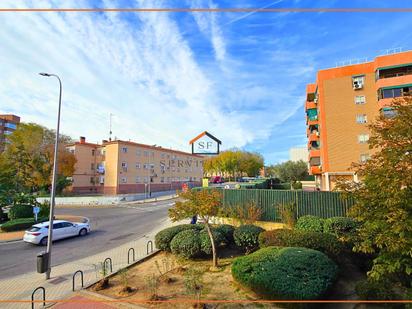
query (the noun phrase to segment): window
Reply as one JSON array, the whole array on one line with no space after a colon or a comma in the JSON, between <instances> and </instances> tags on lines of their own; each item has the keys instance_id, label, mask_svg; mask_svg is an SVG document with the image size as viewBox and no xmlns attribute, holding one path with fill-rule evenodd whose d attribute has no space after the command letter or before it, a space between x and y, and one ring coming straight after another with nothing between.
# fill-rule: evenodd
<instances>
[{"instance_id":1,"label":"window","mask_svg":"<svg viewBox=\"0 0 412 309\"><path fill-rule=\"evenodd\" d=\"M123 153L127 153L127 147L122 147L122 151Z\"/></svg>"},{"instance_id":2,"label":"window","mask_svg":"<svg viewBox=\"0 0 412 309\"><path fill-rule=\"evenodd\" d=\"M90 183L93 184L95 183L95 178L94 177L90 177Z\"/></svg>"},{"instance_id":3,"label":"window","mask_svg":"<svg viewBox=\"0 0 412 309\"><path fill-rule=\"evenodd\" d=\"M95 157L95 150L93 148L91 152L93 157L94 155Z\"/></svg>"},{"instance_id":4,"label":"window","mask_svg":"<svg viewBox=\"0 0 412 309\"><path fill-rule=\"evenodd\" d=\"M161 157L162 159L165 158L165 154L163 153L161 153Z\"/></svg>"},{"instance_id":5,"label":"window","mask_svg":"<svg viewBox=\"0 0 412 309\"><path fill-rule=\"evenodd\" d=\"M122 162L121 166L123 170L123 171L127 172L127 163L126 162Z\"/></svg>"},{"instance_id":6,"label":"window","mask_svg":"<svg viewBox=\"0 0 412 309\"><path fill-rule=\"evenodd\" d=\"M356 115L356 122L359 124L363 124L367 123L367 115L365 114L358 114L360 115Z\"/></svg>"},{"instance_id":7,"label":"window","mask_svg":"<svg viewBox=\"0 0 412 309\"><path fill-rule=\"evenodd\" d=\"M63 223L56 223L54 224L53 225L53 230L56 229L64 228L63 227Z\"/></svg>"},{"instance_id":8,"label":"window","mask_svg":"<svg viewBox=\"0 0 412 309\"><path fill-rule=\"evenodd\" d=\"M370 155L368 154L361 154L360 157L360 161L361 163L365 163L366 161L370 159Z\"/></svg>"},{"instance_id":9,"label":"window","mask_svg":"<svg viewBox=\"0 0 412 309\"><path fill-rule=\"evenodd\" d=\"M95 168L95 167L94 163L91 163L91 170L94 170Z\"/></svg>"},{"instance_id":10,"label":"window","mask_svg":"<svg viewBox=\"0 0 412 309\"><path fill-rule=\"evenodd\" d=\"M72 227L73 227L73 224L69 222L63 222L61 223L63 228Z\"/></svg>"},{"instance_id":11,"label":"window","mask_svg":"<svg viewBox=\"0 0 412 309\"><path fill-rule=\"evenodd\" d=\"M161 177L160 182L163 183L164 183L164 177Z\"/></svg>"},{"instance_id":12,"label":"window","mask_svg":"<svg viewBox=\"0 0 412 309\"><path fill-rule=\"evenodd\" d=\"M359 135L358 136L358 142L362 144L367 143L369 139L369 134L361 134Z\"/></svg>"},{"instance_id":13,"label":"window","mask_svg":"<svg viewBox=\"0 0 412 309\"><path fill-rule=\"evenodd\" d=\"M141 156L141 151L139 150L137 150L136 153L137 156Z\"/></svg>"},{"instance_id":14,"label":"window","mask_svg":"<svg viewBox=\"0 0 412 309\"><path fill-rule=\"evenodd\" d=\"M362 95L363 96L355 96L355 104L359 105L367 103L366 102L366 97Z\"/></svg>"},{"instance_id":15,"label":"window","mask_svg":"<svg viewBox=\"0 0 412 309\"><path fill-rule=\"evenodd\" d=\"M138 176L137 175L135 179L136 183L140 183L140 177Z\"/></svg>"},{"instance_id":16,"label":"window","mask_svg":"<svg viewBox=\"0 0 412 309\"><path fill-rule=\"evenodd\" d=\"M144 183L148 183L148 177L144 177Z\"/></svg>"},{"instance_id":17,"label":"window","mask_svg":"<svg viewBox=\"0 0 412 309\"><path fill-rule=\"evenodd\" d=\"M121 180L122 183L127 183L127 178L126 177L122 177Z\"/></svg>"},{"instance_id":18,"label":"window","mask_svg":"<svg viewBox=\"0 0 412 309\"><path fill-rule=\"evenodd\" d=\"M361 76L356 76L352 77L352 83L353 87L355 90L358 89L362 89L364 84L364 77L363 75Z\"/></svg>"},{"instance_id":19,"label":"window","mask_svg":"<svg viewBox=\"0 0 412 309\"><path fill-rule=\"evenodd\" d=\"M396 112L393 108L389 107L384 107L382 110L383 116L386 118L392 118L396 116Z\"/></svg>"},{"instance_id":20,"label":"window","mask_svg":"<svg viewBox=\"0 0 412 309\"><path fill-rule=\"evenodd\" d=\"M384 89L382 92L382 98L393 98L402 96L402 93L401 88L396 88L392 89Z\"/></svg>"},{"instance_id":21,"label":"window","mask_svg":"<svg viewBox=\"0 0 412 309\"><path fill-rule=\"evenodd\" d=\"M143 153L146 158L148 155L148 151L144 151L144 153Z\"/></svg>"},{"instance_id":22,"label":"window","mask_svg":"<svg viewBox=\"0 0 412 309\"><path fill-rule=\"evenodd\" d=\"M16 129L16 124L12 123L10 123L6 122L4 125L4 127L12 129Z\"/></svg>"},{"instance_id":23,"label":"window","mask_svg":"<svg viewBox=\"0 0 412 309\"><path fill-rule=\"evenodd\" d=\"M150 168L153 169L155 168L155 164L150 164Z\"/></svg>"},{"instance_id":24,"label":"window","mask_svg":"<svg viewBox=\"0 0 412 309\"><path fill-rule=\"evenodd\" d=\"M140 163L136 163L136 169L140 169L141 168L141 164Z\"/></svg>"},{"instance_id":25,"label":"window","mask_svg":"<svg viewBox=\"0 0 412 309\"><path fill-rule=\"evenodd\" d=\"M100 151L100 155L104 156L105 154L105 149L101 149Z\"/></svg>"},{"instance_id":26,"label":"window","mask_svg":"<svg viewBox=\"0 0 412 309\"><path fill-rule=\"evenodd\" d=\"M154 152L152 150L151 155L151 157L154 157Z\"/></svg>"}]
</instances>

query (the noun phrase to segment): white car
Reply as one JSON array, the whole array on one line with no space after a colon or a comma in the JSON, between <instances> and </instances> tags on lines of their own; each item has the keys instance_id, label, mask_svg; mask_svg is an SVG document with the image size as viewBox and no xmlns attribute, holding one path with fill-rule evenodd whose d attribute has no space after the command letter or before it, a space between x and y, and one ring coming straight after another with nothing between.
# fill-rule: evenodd
<instances>
[{"instance_id":1,"label":"white car","mask_svg":"<svg viewBox=\"0 0 412 309\"><path fill-rule=\"evenodd\" d=\"M61 220L53 220L53 241L70 237L77 236L83 236L87 235L90 231L90 226L89 222L84 223L72 222ZM48 235L49 221L41 223L32 226L29 230L25 231L23 239L26 243L27 242L34 244L43 245L47 245Z\"/></svg>"}]
</instances>

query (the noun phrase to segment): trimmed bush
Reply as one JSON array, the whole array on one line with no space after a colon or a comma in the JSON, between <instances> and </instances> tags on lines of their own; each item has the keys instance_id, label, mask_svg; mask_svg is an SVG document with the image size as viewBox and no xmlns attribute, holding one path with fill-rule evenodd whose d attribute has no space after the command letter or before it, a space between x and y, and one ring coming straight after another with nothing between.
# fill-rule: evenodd
<instances>
[{"instance_id":1,"label":"trimmed bush","mask_svg":"<svg viewBox=\"0 0 412 309\"><path fill-rule=\"evenodd\" d=\"M235 230L233 234L235 244L247 252L249 252L253 251L257 249L259 244L258 239L260 233L264 231L262 228L254 225L243 225L235 229Z\"/></svg>"},{"instance_id":2,"label":"trimmed bush","mask_svg":"<svg viewBox=\"0 0 412 309\"><path fill-rule=\"evenodd\" d=\"M356 294L363 300L395 300L401 298L393 291L393 284L388 280L372 281L374 280L366 279L368 280L363 280L357 283L355 287Z\"/></svg>"},{"instance_id":3,"label":"trimmed bush","mask_svg":"<svg viewBox=\"0 0 412 309\"><path fill-rule=\"evenodd\" d=\"M277 229L279 230L265 231L259 235L259 244L261 248L270 246L293 247L304 247L320 251L324 253L335 260L339 260L346 252L346 248L334 235L317 232L282 229Z\"/></svg>"},{"instance_id":4,"label":"trimmed bush","mask_svg":"<svg viewBox=\"0 0 412 309\"><path fill-rule=\"evenodd\" d=\"M11 220L1 225L1 230L5 232L9 232L16 231L24 230L31 227L33 225L42 222L46 221L49 219L47 218L38 218L38 222L37 221L36 223L34 218L21 218L19 219Z\"/></svg>"},{"instance_id":5,"label":"trimmed bush","mask_svg":"<svg viewBox=\"0 0 412 309\"><path fill-rule=\"evenodd\" d=\"M346 217L333 217L325 220L324 225L324 231L325 233L329 233L334 235L337 237L345 237L349 236L354 233L357 227L357 223L354 219Z\"/></svg>"},{"instance_id":6,"label":"trimmed bush","mask_svg":"<svg viewBox=\"0 0 412 309\"><path fill-rule=\"evenodd\" d=\"M210 239L210 238L206 229L204 229L199 232L199 236L200 246L202 252L207 255L211 255L212 253L212 245ZM216 248L224 246L227 244L226 238L224 237L222 233L215 229L212 229L212 234L214 239L215 245Z\"/></svg>"},{"instance_id":7,"label":"trimmed bush","mask_svg":"<svg viewBox=\"0 0 412 309\"><path fill-rule=\"evenodd\" d=\"M31 205L25 204L18 204L13 206L12 206L9 211L8 216L10 220L13 220L21 218L31 218L34 216L33 213L33 208Z\"/></svg>"},{"instance_id":8,"label":"trimmed bush","mask_svg":"<svg viewBox=\"0 0 412 309\"><path fill-rule=\"evenodd\" d=\"M227 224L220 224L222 225L215 226L214 229L219 232L225 237L227 244L230 244L234 242L233 234L235 230L235 227L231 225Z\"/></svg>"},{"instance_id":9,"label":"trimmed bush","mask_svg":"<svg viewBox=\"0 0 412 309\"><path fill-rule=\"evenodd\" d=\"M187 229L182 231L175 235L170 243L170 248L172 253L177 255L188 259L200 256L202 251L201 252L200 237L198 229Z\"/></svg>"},{"instance_id":10,"label":"trimmed bush","mask_svg":"<svg viewBox=\"0 0 412 309\"><path fill-rule=\"evenodd\" d=\"M170 252L171 251L170 244L172 240L178 233L183 231L185 230L192 229L199 230L203 228L205 226L201 225L183 224L184 225L179 225L168 228L165 229L157 233L155 237L155 247L161 250Z\"/></svg>"},{"instance_id":11,"label":"trimmed bush","mask_svg":"<svg viewBox=\"0 0 412 309\"><path fill-rule=\"evenodd\" d=\"M232 265L232 274L235 280L241 284L268 298L276 299L305 300L317 299L323 296L333 283L336 277L338 269L337 265L324 254L318 251L306 248L272 247L268 247L259 250L249 255L237 258Z\"/></svg>"},{"instance_id":12,"label":"trimmed bush","mask_svg":"<svg viewBox=\"0 0 412 309\"><path fill-rule=\"evenodd\" d=\"M298 230L310 231L317 232L323 232L323 227L325 219L314 216L308 215L307 216L303 216L301 217L297 220L295 228Z\"/></svg>"}]
</instances>

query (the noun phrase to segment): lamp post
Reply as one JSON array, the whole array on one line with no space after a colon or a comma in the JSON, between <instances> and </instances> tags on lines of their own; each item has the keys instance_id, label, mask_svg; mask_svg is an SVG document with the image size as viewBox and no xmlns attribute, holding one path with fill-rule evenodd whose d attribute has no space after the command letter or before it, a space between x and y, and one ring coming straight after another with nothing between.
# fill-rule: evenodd
<instances>
[{"instance_id":1,"label":"lamp post","mask_svg":"<svg viewBox=\"0 0 412 309\"><path fill-rule=\"evenodd\" d=\"M51 267L51 256L52 246L53 224L54 215L55 197L56 190L57 172L57 158L59 138L60 116L61 108L62 88L62 84L60 79L58 75L46 73L38 73L42 76L47 77L56 77L59 82L59 101L57 123L56 136L54 150L53 175L52 173L52 186L51 191L50 206L49 223L47 245L46 251L47 259L47 264L46 279L50 279Z\"/></svg>"}]
</instances>

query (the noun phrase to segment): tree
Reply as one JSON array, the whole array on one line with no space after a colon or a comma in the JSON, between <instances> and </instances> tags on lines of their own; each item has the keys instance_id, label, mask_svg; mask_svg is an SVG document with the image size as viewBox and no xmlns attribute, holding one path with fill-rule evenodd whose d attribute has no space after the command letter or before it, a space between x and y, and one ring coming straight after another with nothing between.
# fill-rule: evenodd
<instances>
[{"instance_id":1,"label":"tree","mask_svg":"<svg viewBox=\"0 0 412 309\"><path fill-rule=\"evenodd\" d=\"M32 192L42 190L48 190L51 185L51 179L53 163L55 132L39 125L32 123L21 123L18 127L8 138L9 142L5 150L0 156L0 166L14 176L9 181L9 191L12 187L15 192ZM76 160L73 154L72 154L65 149L65 144L71 142L71 138L62 134L59 139L58 158L58 183L65 183L61 179L66 179L74 174L74 167Z\"/></svg>"},{"instance_id":2,"label":"tree","mask_svg":"<svg viewBox=\"0 0 412 309\"><path fill-rule=\"evenodd\" d=\"M173 207L169 209L169 216L173 222L192 217L196 215L203 221L211 242L213 259L213 266L217 268L217 262L216 247L211 229L210 218L218 215L221 209L222 197L220 193L216 190L187 190L189 191L180 193L179 195L182 200L177 201Z\"/></svg>"},{"instance_id":3,"label":"tree","mask_svg":"<svg viewBox=\"0 0 412 309\"><path fill-rule=\"evenodd\" d=\"M375 151L367 162L362 164L353 164L352 168L362 180L358 183L352 182L340 183L339 187L355 199L355 204L351 209L350 214L361 224L354 240L355 244L354 250L362 252L376 254L372 268L368 274L372 279L393 278L402 282L401 277L408 278L410 284L412 272L412 135L412 98L394 100L392 106L396 116L390 118L380 115L373 124L369 126L371 133L369 148Z\"/></svg>"},{"instance_id":4,"label":"tree","mask_svg":"<svg viewBox=\"0 0 412 309\"><path fill-rule=\"evenodd\" d=\"M222 175L228 175L230 179L230 177L243 176L243 175L252 176L252 177L257 175L264 164L264 160L261 154L255 153L239 150L233 149L235 150L229 150L222 152L217 156L205 160L204 165L204 173L209 174L218 173Z\"/></svg>"},{"instance_id":5,"label":"tree","mask_svg":"<svg viewBox=\"0 0 412 309\"><path fill-rule=\"evenodd\" d=\"M296 182L304 179L308 174L308 165L303 161L301 160L296 162L294 161L288 161L272 166L268 167L268 172L270 176L279 178L282 182L289 182L292 184Z\"/></svg>"}]
</instances>

